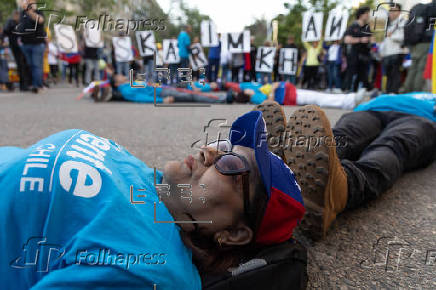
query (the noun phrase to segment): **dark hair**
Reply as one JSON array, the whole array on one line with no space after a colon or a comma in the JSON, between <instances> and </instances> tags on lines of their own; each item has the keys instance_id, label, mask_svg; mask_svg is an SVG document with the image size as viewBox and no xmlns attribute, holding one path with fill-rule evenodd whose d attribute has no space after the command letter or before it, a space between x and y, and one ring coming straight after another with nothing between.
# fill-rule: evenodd
<instances>
[{"instance_id":1,"label":"dark hair","mask_svg":"<svg viewBox=\"0 0 436 290\"><path fill-rule=\"evenodd\" d=\"M401 4L397 3L390 3L390 9L395 8L400 9L398 10L402 10L402 8Z\"/></svg>"},{"instance_id":2,"label":"dark hair","mask_svg":"<svg viewBox=\"0 0 436 290\"><path fill-rule=\"evenodd\" d=\"M246 94L242 91L238 93L235 94L237 95L234 95L234 101L238 103L246 103L250 101L250 96Z\"/></svg>"},{"instance_id":3,"label":"dark hair","mask_svg":"<svg viewBox=\"0 0 436 290\"><path fill-rule=\"evenodd\" d=\"M358 19L364 14L368 13L370 11L370 7L366 6L365 6L358 8L358 10L356 12L356 19Z\"/></svg>"}]
</instances>

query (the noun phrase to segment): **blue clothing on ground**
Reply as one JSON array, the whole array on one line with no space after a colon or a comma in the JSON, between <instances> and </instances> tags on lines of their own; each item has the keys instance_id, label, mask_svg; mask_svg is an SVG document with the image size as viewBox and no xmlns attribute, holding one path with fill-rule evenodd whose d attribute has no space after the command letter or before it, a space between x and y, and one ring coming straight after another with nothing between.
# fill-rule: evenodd
<instances>
[{"instance_id":1,"label":"blue clothing on ground","mask_svg":"<svg viewBox=\"0 0 436 290\"><path fill-rule=\"evenodd\" d=\"M200 82L194 82L194 86L197 88L199 88L201 92L210 92L211 90L210 84L205 82L204 84ZM193 88L190 84L190 82L187 87L189 90L193 90Z\"/></svg>"},{"instance_id":2,"label":"blue clothing on ground","mask_svg":"<svg viewBox=\"0 0 436 290\"><path fill-rule=\"evenodd\" d=\"M253 104L260 104L267 99L267 96L259 91L256 91L254 95L251 96L250 101Z\"/></svg>"},{"instance_id":3,"label":"blue clothing on ground","mask_svg":"<svg viewBox=\"0 0 436 290\"><path fill-rule=\"evenodd\" d=\"M0 284L3 289L30 289L97 288L128 289L133 288L152 289L155 283L157 289L201 289L201 282L197 269L192 263L192 253L183 243L179 234L180 228L174 223L154 223L154 219L161 221L174 221L166 206L160 202L154 184L154 171L115 142L94 135L85 131L76 129L61 132L42 140L28 148L0 147L0 184L2 191L0 198L0 248L3 252L0 256ZM163 174L157 170L155 183L161 183Z\"/></svg>"},{"instance_id":4,"label":"blue clothing on ground","mask_svg":"<svg viewBox=\"0 0 436 290\"><path fill-rule=\"evenodd\" d=\"M254 82L242 82L241 84L240 82L240 87L241 91L244 91L246 89L250 89L254 91L256 93L255 94L251 96L250 101L251 103L256 104L260 104L265 100L267 99L267 96L260 91L260 89L262 86L262 84Z\"/></svg>"},{"instance_id":5,"label":"blue clothing on ground","mask_svg":"<svg viewBox=\"0 0 436 290\"><path fill-rule=\"evenodd\" d=\"M285 96L285 86L286 82L280 82L277 88L275 89L274 93L275 101L282 105L283 105Z\"/></svg>"},{"instance_id":6,"label":"blue clothing on ground","mask_svg":"<svg viewBox=\"0 0 436 290\"><path fill-rule=\"evenodd\" d=\"M143 88L137 88L131 87L129 83L125 83L117 87L119 91L126 100L135 102L148 103L154 103L154 93L156 89L156 103L162 103L164 99L160 98L160 94L163 88L145 85L145 87ZM144 85L139 83L134 83L134 85Z\"/></svg>"},{"instance_id":7,"label":"blue clothing on ground","mask_svg":"<svg viewBox=\"0 0 436 290\"><path fill-rule=\"evenodd\" d=\"M436 99L436 95L423 92L417 92L413 93L396 95L381 95L373 99L368 102L361 104L354 109L354 111L396 111L418 116L424 117L435 122L436 122L435 104Z\"/></svg>"},{"instance_id":8,"label":"blue clothing on ground","mask_svg":"<svg viewBox=\"0 0 436 290\"><path fill-rule=\"evenodd\" d=\"M255 90L253 91L259 90L262 86L262 84L254 82L241 82L239 85L241 90L250 89Z\"/></svg>"},{"instance_id":9,"label":"blue clothing on ground","mask_svg":"<svg viewBox=\"0 0 436 290\"><path fill-rule=\"evenodd\" d=\"M189 56L189 47L191 44L191 42L189 34L185 31L181 31L178 36L178 40L179 56L182 58L187 59Z\"/></svg>"}]
</instances>

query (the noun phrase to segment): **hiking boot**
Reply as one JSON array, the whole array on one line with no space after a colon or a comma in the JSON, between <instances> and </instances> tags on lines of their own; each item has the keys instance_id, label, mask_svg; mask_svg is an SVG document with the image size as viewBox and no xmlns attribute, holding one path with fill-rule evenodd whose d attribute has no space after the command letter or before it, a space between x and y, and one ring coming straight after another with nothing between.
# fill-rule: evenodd
<instances>
[{"instance_id":1,"label":"hiking boot","mask_svg":"<svg viewBox=\"0 0 436 290\"><path fill-rule=\"evenodd\" d=\"M344 210L346 205L348 196L347 183L347 176L337 156L335 139L330 126L330 123L324 112L317 106L313 105L308 105L295 111L290 118L287 125L286 130L293 140L297 140L295 143L287 144L284 151L288 166L293 170L296 178L301 188L303 198L306 209L306 213L299 227L301 232L314 240L318 240L324 237L329 227L335 219L337 214Z\"/></svg>"},{"instance_id":2,"label":"hiking boot","mask_svg":"<svg viewBox=\"0 0 436 290\"><path fill-rule=\"evenodd\" d=\"M267 130L267 137L269 150L281 158L286 162L283 150L283 140L286 124L286 117L284 113L283 108L280 104L275 101L270 100L266 100L261 103L253 109L261 112L266 124Z\"/></svg>"}]
</instances>

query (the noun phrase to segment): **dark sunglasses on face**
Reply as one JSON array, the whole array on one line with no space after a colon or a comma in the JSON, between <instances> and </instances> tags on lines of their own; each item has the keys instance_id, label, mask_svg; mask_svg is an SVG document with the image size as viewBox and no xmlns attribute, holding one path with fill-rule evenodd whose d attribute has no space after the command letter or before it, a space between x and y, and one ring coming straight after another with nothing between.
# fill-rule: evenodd
<instances>
[{"instance_id":1,"label":"dark sunglasses on face","mask_svg":"<svg viewBox=\"0 0 436 290\"><path fill-rule=\"evenodd\" d=\"M249 222L251 222L250 213L249 183L249 177L250 167L247 159L243 156L236 153L232 152L232 145L229 140L219 140L212 143L208 144L208 147L213 147L220 151L224 153L217 156L214 161L215 167L221 174L231 176L242 175L243 194L244 202L244 214Z\"/></svg>"}]
</instances>

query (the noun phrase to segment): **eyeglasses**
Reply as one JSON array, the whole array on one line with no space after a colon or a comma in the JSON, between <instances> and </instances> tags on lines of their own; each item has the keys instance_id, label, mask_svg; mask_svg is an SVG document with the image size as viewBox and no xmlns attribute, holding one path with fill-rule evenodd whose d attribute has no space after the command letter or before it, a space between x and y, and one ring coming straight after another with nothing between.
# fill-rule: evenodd
<instances>
[{"instance_id":1,"label":"eyeglasses","mask_svg":"<svg viewBox=\"0 0 436 290\"><path fill-rule=\"evenodd\" d=\"M243 156L233 152L231 152L232 148L232 145L229 140L219 140L209 144L208 147L214 147L219 151L226 152L226 153L218 155L214 161L215 168L223 175L233 176L238 175L242 175L243 194L244 204L244 214L246 217L248 222L252 224L250 212L249 184L249 179L250 167L247 159Z\"/></svg>"}]
</instances>

